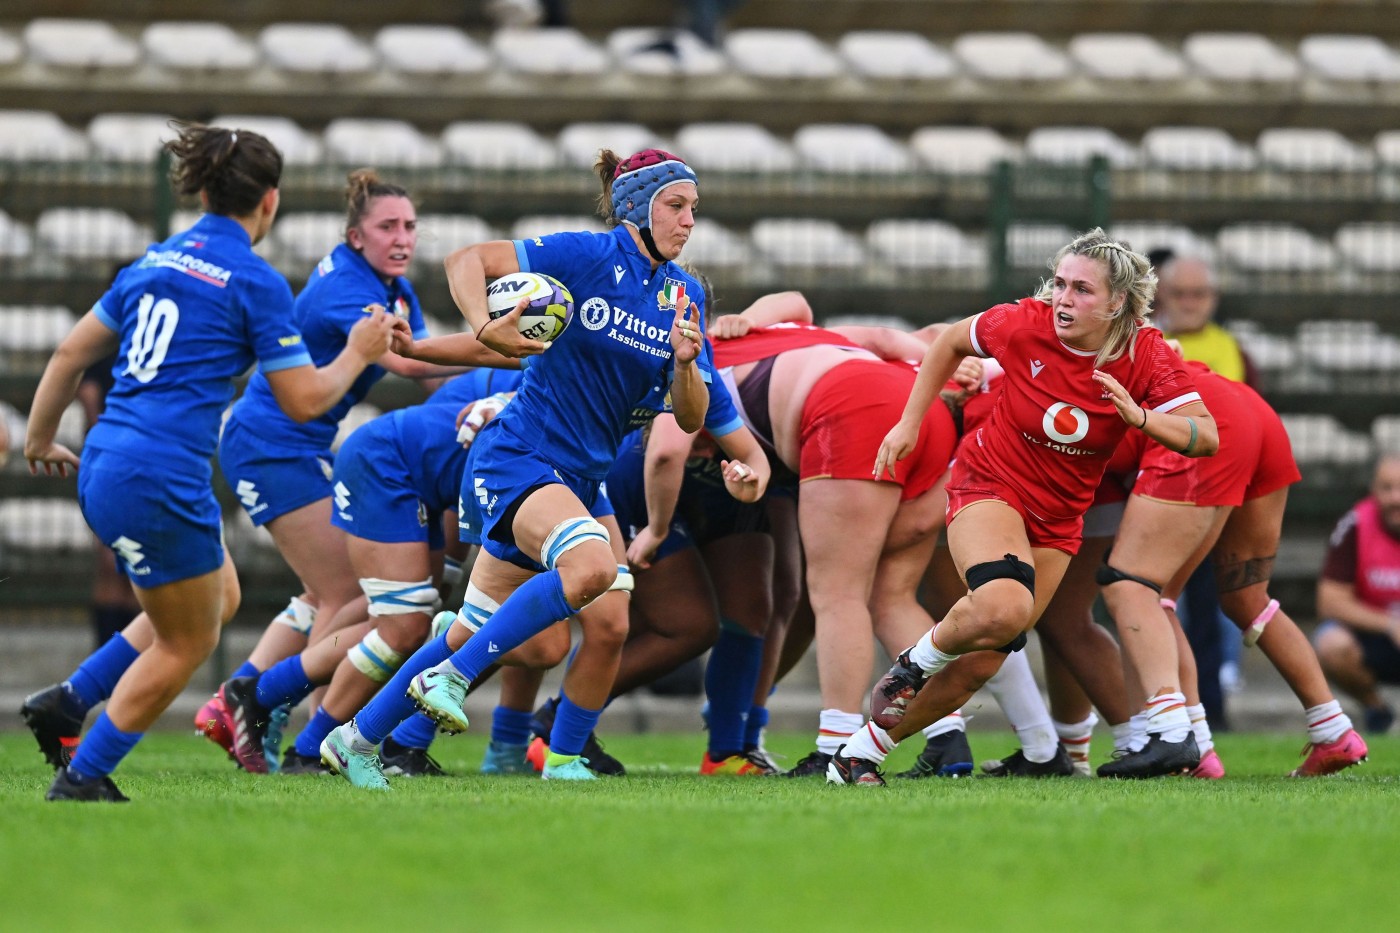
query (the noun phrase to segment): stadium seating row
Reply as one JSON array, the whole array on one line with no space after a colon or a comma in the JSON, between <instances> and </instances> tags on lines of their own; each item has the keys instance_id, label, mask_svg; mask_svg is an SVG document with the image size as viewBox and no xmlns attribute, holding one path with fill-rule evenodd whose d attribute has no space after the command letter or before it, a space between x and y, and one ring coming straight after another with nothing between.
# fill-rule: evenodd
<instances>
[{"instance_id":1,"label":"stadium seating row","mask_svg":"<svg viewBox=\"0 0 1400 933\"><path fill-rule=\"evenodd\" d=\"M362 76L382 68L409 75L484 75L497 68L537 75L600 75L618 67L638 74L716 76L731 69L758 79L825 80L851 75L875 81L946 81L961 77L997 82L1054 82L1080 75L1098 80L1177 82L1196 77L1219 82L1289 83L1309 76L1344 83L1400 83L1400 54L1375 36L1322 34L1304 37L1293 50L1255 33L1196 33L1175 48L1144 33L1096 33L1077 36L1061 47L1028 32L976 32L955 37L944 48L916 32L860 31L845 34L832 47L804 30L739 28L726 35L721 49L711 49L689 34L645 28L618 28L598 44L571 28L501 28L483 43L450 26L387 26L366 40L339 24L280 23L250 35L215 22L156 22L136 32L102 20L36 19L23 27L22 39L0 32L0 67L28 62L56 69L132 69L147 61L174 72L246 73L264 65L290 72Z\"/></svg>"},{"instance_id":2,"label":"stadium seating row","mask_svg":"<svg viewBox=\"0 0 1400 933\"><path fill-rule=\"evenodd\" d=\"M764 218L741 230L701 217L686 250L687 257L703 268L739 271L749 277L762 276L765 266L797 272L817 270L875 283L892 274L952 275L976 283L990 266L984 234L937 220L882 219L855 233L826 218ZM1164 247L1218 261L1228 282L1230 276L1308 275L1314 278L1314 287L1366 290L1393 288L1400 273L1400 222L1355 222L1342 225L1327 239L1290 224L1249 222L1227 225L1213 236L1177 224L1123 221L1112 224L1112 232L1143 250ZM14 278L49 275L75 263L117 262L139 255L155 239L150 228L111 208L51 208L40 214L32 228L0 212L0 258ZM421 217L418 262L433 268L452 250L464 244L499 238L528 238L567 229L602 229L595 216L527 215L500 229L475 216L427 214ZM284 213L260 250L290 277L298 278L343 237L344 217L338 212ZM1037 268L1074 234L1069 225L1048 223L1013 223L1008 230L1008 258L1016 268ZM176 212L171 229L185 229L196 217L191 212Z\"/></svg>"},{"instance_id":3,"label":"stadium seating row","mask_svg":"<svg viewBox=\"0 0 1400 933\"><path fill-rule=\"evenodd\" d=\"M639 123L574 123L550 139L521 122L460 121L449 124L441 134L427 134L405 120L334 117L319 135L284 117L224 114L210 121L264 133L280 147L290 165L314 165L322 162L427 168L449 165L486 170L548 171L566 165L589 167L601 146L627 152L653 145L671 145L698 168L720 172L775 173L803 169L822 172L888 175L925 171L953 174L984 173L999 161L1074 164L1102 155L1113 167L1185 171L1252 172L1262 168L1288 172L1364 172L1400 169L1400 130L1385 129L1359 142L1328 128L1277 127L1264 130L1253 144L1238 140L1223 128L1165 125L1149 130L1135 143L1104 127L1044 125L1019 138L1007 137L988 127L928 126L914 131L905 142L870 124L824 124L803 126L786 140L754 122L707 122L686 124L668 138ZM82 161L90 158L143 163L153 158L163 140L174 137L166 114L103 113L79 131L48 111L0 110L0 160Z\"/></svg>"}]
</instances>

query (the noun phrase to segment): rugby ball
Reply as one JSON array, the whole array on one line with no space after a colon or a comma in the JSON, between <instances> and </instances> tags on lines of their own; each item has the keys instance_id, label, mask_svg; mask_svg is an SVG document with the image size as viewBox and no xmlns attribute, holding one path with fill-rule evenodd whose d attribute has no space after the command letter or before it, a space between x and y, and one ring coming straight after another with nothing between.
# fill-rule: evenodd
<instances>
[{"instance_id":1,"label":"rugby ball","mask_svg":"<svg viewBox=\"0 0 1400 933\"><path fill-rule=\"evenodd\" d=\"M512 311L522 299L529 299L530 303L519 318L518 331L527 338L547 342L557 339L574 316L574 302L568 289L556 279L539 273L520 272L503 276L490 283L487 289L488 311L492 320Z\"/></svg>"}]
</instances>

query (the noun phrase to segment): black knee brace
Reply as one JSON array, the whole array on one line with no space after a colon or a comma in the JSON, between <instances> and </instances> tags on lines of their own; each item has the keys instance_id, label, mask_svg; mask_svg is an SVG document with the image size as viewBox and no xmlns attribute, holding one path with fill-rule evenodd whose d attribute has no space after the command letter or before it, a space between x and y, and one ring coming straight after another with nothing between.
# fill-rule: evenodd
<instances>
[{"instance_id":1,"label":"black knee brace","mask_svg":"<svg viewBox=\"0 0 1400 933\"><path fill-rule=\"evenodd\" d=\"M994 650L1008 655L1011 653L1024 649L1028 642L1026 633L1022 632L1016 636L1017 637L1007 644Z\"/></svg>"},{"instance_id":2,"label":"black knee brace","mask_svg":"<svg viewBox=\"0 0 1400 933\"><path fill-rule=\"evenodd\" d=\"M1121 571L1106 563L1097 569L1095 577L1096 583L1102 587L1119 582L1128 581L1137 583L1150 589L1160 595L1163 587L1148 579Z\"/></svg>"},{"instance_id":3,"label":"black knee brace","mask_svg":"<svg viewBox=\"0 0 1400 933\"><path fill-rule=\"evenodd\" d=\"M965 577L970 592L995 579L1011 579L1022 583L1030 592L1034 599L1035 593L1035 566L1020 560L1016 555L1007 553L1003 559L973 565L966 570Z\"/></svg>"}]
</instances>

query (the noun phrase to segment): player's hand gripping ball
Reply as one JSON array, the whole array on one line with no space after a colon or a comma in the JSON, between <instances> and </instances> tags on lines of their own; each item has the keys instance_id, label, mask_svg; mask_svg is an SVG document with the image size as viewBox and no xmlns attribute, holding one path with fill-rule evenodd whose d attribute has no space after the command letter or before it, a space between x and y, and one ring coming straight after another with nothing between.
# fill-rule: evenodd
<instances>
[{"instance_id":1,"label":"player's hand gripping ball","mask_svg":"<svg viewBox=\"0 0 1400 933\"><path fill-rule=\"evenodd\" d=\"M571 292L561 283L552 277L538 273L520 272L503 276L490 283L487 289L489 317L493 320L511 313L523 299L529 301L517 320L518 331L526 338L548 343L558 338L573 318L575 307Z\"/></svg>"}]
</instances>

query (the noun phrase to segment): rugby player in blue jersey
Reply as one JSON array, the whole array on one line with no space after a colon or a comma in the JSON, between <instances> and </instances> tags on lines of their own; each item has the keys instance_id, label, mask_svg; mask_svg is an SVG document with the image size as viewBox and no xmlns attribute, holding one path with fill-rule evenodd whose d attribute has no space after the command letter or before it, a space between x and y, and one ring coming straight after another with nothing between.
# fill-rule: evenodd
<instances>
[{"instance_id":1,"label":"rugby player in blue jersey","mask_svg":"<svg viewBox=\"0 0 1400 933\"><path fill-rule=\"evenodd\" d=\"M233 381L256 361L280 412L300 422L318 418L344 396L356 379L387 350L394 319L378 308L357 320L341 350L316 368L293 317L291 288L251 247L267 233L278 208L282 154L259 134L188 124L167 147L174 157L173 182L182 194L198 194L206 211L193 226L154 246L125 270L56 350L35 392L24 451L32 472L64 474L78 468L79 503L91 528L118 556L138 595L152 642L137 657L128 652L106 707L69 765L59 767L46 797L51 800L125 801L109 775L186 684L217 643L221 624L233 614L240 598L236 573L223 547L219 506L213 494L211 465L222 411L233 395ZM74 396L84 369L115 351L119 354L106 409L88 435L81 459L54 439L61 414ZM61 715L66 696L61 684L51 704L25 703ZM35 718L25 715L45 746Z\"/></svg>"}]
</instances>

